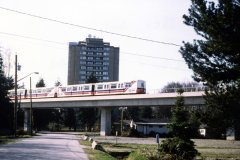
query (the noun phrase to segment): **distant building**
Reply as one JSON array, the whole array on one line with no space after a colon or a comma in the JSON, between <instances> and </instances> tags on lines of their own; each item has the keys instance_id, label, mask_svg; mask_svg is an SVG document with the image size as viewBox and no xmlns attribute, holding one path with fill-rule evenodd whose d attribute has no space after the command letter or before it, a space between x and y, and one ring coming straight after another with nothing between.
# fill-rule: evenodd
<instances>
[{"instance_id":1,"label":"distant building","mask_svg":"<svg viewBox=\"0 0 240 160\"><path fill-rule=\"evenodd\" d=\"M69 85L74 84L80 84L85 83L88 78L91 74L94 74L97 78L99 82L119 81L119 48L117 47L110 46L110 43L106 42L103 42L103 39L97 38L86 38L86 41L74 42L70 42L69 44L69 48L68 71L68 83Z\"/></svg>"}]
</instances>

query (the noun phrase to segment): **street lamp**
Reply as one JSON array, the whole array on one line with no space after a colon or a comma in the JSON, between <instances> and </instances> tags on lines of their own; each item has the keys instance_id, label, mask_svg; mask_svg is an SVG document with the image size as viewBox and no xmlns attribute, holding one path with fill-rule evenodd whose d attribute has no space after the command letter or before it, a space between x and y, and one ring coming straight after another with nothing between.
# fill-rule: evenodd
<instances>
[{"instance_id":1,"label":"street lamp","mask_svg":"<svg viewBox=\"0 0 240 160\"><path fill-rule=\"evenodd\" d=\"M16 138L17 128L17 105L18 101L17 92L17 86L18 88L17 83L18 82L33 74L40 74L37 72L33 72L23 77L24 78L17 79L17 74L18 66L17 59L17 55L15 55L15 81L14 85L15 95L14 99L15 97L14 112L14 135ZM31 87L31 78L30 80L30 89ZM30 121L31 123L31 119L30 117Z\"/></svg>"},{"instance_id":2,"label":"street lamp","mask_svg":"<svg viewBox=\"0 0 240 160\"><path fill-rule=\"evenodd\" d=\"M123 135L123 111L128 109L126 108L128 107L120 107L119 110L121 110L121 135Z\"/></svg>"},{"instance_id":3,"label":"street lamp","mask_svg":"<svg viewBox=\"0 0 240 160\"><path fill-rule=\"evenodd\" d=\"M30 78L30 135L32 135L33 122L33 118L32 105L32 85L31 76ZM34 72L32 74L40 74L38 72ZM31 74L27 75L30 76Z\"/></svg>"},{"instance_id":4,"label":"street lamp","mask_svg":"<svg viewBox=\"0 0 240 160\"><path fill-rule=\"evenodd\" d=\"M17 80L17 82L18 82L33 74L39 74L39 72L33 72Z\"/></svg>"}]
</instances>

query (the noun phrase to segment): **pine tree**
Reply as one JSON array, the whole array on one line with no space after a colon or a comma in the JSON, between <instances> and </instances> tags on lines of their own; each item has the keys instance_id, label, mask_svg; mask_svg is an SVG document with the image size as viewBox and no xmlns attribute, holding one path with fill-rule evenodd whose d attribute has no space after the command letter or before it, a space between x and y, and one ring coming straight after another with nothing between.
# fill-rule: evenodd
<instances>
[{"instance_id":1,"label":"pine tree","mask_svg":"<svg viewBox=\"0 0 240 160\"><path fill-rule=\"evenodd\" d=\"M168 126L170 132L173 136L173 138L169 138L163 141L160 147L160 150L164 153L163 158L163 159L167 157L171 157L172 160L192 160L198 153L196 149L194 147L194 142L190 139L192 130L191 127L191 123L189 123L190 118L189 113L188 111L184 109L184 99L182 95L183 91L184 90L179 90L178 92L179 96L177 98L175 106L172 111L172 116L170 124Z\"/></svg>"},{"instance_id":2,"label":"pine tree","mask_svg":"<svg viewBox=\"0 0 240 160\"><path fill-rule=\"evenodd\" d=\"M46 85L43 78L39 79L39 80L36 84L37 89L39 87L45 87Z\"/></svg>"},{"instance_id":3,"label":"pine tree","mask_svg":"<svg viewBox=\"0 0 240 160\"><path fill-rule=\"evenodd\" d=\"M195 32L201 37L199 40L194 40L192 43L188 42L184 42L184 46L180 50L183 57L187 63L190 69L194 70L194 78L199 81L207 82L211 84L231 83L234 82L240 78L240 11L240 0L218 0L218 4L212 1L200 0L192 0L192 4L189 10L189 15L183 15L185 25L194 27Z\"/></svg>"},{"instance_id":4,"label":"pine tree","mask_svg":"<svg viewBox=\"0 0 240 160\"><path fill-rule=\"evenodd\" d=\"M206 92L206 107L205 112L201 114L202 119L201 121L206 124L220 134L224 134L226 129L230 127L237 128L240 133L240 116L236 116L236 113L239 113L240 99L239 101L240 85L240 7L240 0L220 0L216 1L196 0L191 0L192 4L189 10L189 15L183 15L184 23L189 26L193 27L200 38L191 42L184 42L184 46L180 48L180 52L187 63L190 69L192 69L194 73L194 79L203 82L209 86L211 92Z\"/></svg>"}]
</instances>

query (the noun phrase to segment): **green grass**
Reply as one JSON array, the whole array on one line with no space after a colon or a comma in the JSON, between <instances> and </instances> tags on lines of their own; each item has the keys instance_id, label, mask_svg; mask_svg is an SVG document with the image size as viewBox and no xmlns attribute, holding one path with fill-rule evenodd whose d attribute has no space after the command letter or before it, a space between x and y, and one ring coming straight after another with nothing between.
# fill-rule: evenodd
<instances>
[{"instance_id":1,"label":"green grass","mask_svg":"<svg viewBox=\"0 0 240 160\"><path fill-rule=\"evenodd\" d=\"M80 141L82 145L89 147L85 149L85 152L89 155L89 159L92 160L98 159L109 160L115 160L117 159L109 155L112 152L116 153L119 152L119 153L124 152L131 152L127 159L125 160L134 160L138 159L141 160L141 157L143 160L147 159L142 157L145 157L140 155L145 155L149 156L156 155L157 147L157 145L151 144L125 144L105 143L100 143L100 145L104 148L107 153L91 149L91 143L88 141ZM201 149L211 149L214 151L209 153L205 153L203 151L199 157L206 158L240 158L240 152L235 154L224 154L220 152L218 152L218 150L223 149L240 149L240 147L216 147L212 146L214 147L196 147L201 153Z\"/></svg>"},{"instance_id":2,"label":"green grass","mask_svg":"<svg viewBox=\"0 0 240 160\"><path fill-rule=\"evenodd\" d=\"M0 144L5 144L10 143L15 141L16 140L8 136L0 136Z\"/></svg>"},{"instance_id":3,"label":"green grass","mask_svg":"<svg viewBox=\"0 0 240 160\"><path fill-rule=\"evenodd\" d=\"M88 156L89 160L117 160L117 159L113 157L109 154L106 152L101 151L97 150L93 150L91 147L91 142L87 141L80 140L79 143L84 146L85 146L84 150L85 152Z\"/></svg>"}]
</instances>

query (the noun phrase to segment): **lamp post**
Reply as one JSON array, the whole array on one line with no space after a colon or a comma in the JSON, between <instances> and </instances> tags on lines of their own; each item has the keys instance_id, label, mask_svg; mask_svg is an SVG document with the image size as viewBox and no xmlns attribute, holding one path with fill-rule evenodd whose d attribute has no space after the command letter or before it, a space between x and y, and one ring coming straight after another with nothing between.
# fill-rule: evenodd
<instances>
[{"instance_id":1,"label":"lamp post","mask_svg":"<svg viewBox=\"0 0 240 160\"><path fill-rule=\"evenodd\" d=\"M37 72L32 72L32 73L24 77L24 78L28 76L30 76L30 134L32 137L33 131L32 133L33 127L33 118L32 103L32 83L31 76L29 75L36 74L40 74Z\"/></svg>"},{"instance_id":2,"label":"lamp post","mask_svg":"<svg viewBox=\"0 0 240 160\"><path fill-rule=\"evenodd\" d=\"M119 110L121 110L121 135L123 135L123 111L127 109L127 107L120 107Z\"/></svg>"},{"instance_id":3,"label":"lamp post","mask_svg":"<svg viewBox=\"0 0 240 160\"><path fill-rule=\"evenodd\" d=\"M32 87L31 76L30 79L30 134L32 137L32 131L33 125L32 121L33 123L33 118L32 114L33 116L32 107Z\"/></svg>"},{"instance_id":4,"label":"lamp post","mask_svg":"<svg viewBox=\"0 0 240 160\"><path fill-rule=\"evenodd\" d=\"M16 137L17 125L17 104L18 100L17 97L18 99L17 94L17 82L18 82L24 79L33 74L39 74L39 72L32 72L29 74L19 79L17 79L17 72L15 74L15 97L14 112L14 134ZM31 105L30 110L30 133L32 136L32 98L31 93L32 95L31 86L31 76L30 79L30 101ZM17 71L17 65L16 66L15 70L16 69L15 71ZM17 55L16 57L16 64L17 62Z\"/></svg>"}]
</instances>

